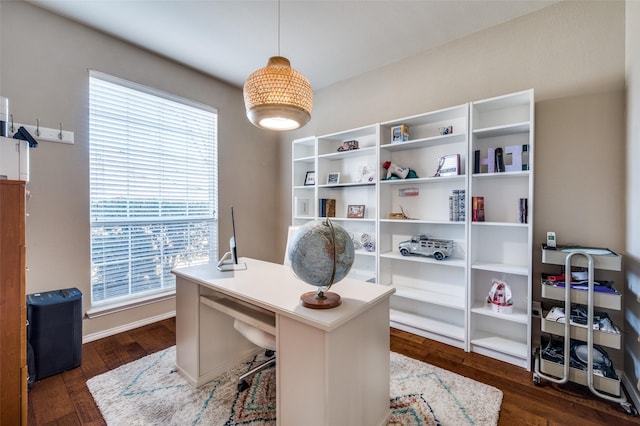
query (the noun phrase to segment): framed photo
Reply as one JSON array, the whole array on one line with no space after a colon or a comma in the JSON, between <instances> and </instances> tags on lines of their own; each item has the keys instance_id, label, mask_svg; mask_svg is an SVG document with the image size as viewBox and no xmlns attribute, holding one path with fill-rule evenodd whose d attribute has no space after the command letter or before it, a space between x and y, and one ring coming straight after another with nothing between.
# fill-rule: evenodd
<instances>
[{"instance_id":1,"label":"framed photo","mask_svg":"<svg viewBox=\"0 0 640 426\"><path fill-rule=\"evenodd\" d=\"M347 217L350 218L364 218L365 209L365 205L348 205L347 213Z\"/></svg>"},{"instance_id":2,"label":"framed photo","mask_svg":"<svg viewBox=\"0 0 640 426\"><path fill-rule=\"evenodd\" d=\"M438 158L438 167L435 176L451 176L460 174L460 154L451 154L453 155L448 155Z\"/></svg>"},{"instance_id":3,"label":"framed photo","mask_svg":"<svg viewBox=\"0 0 640 426\"><path fill-rule=\"evenodd\" d=\"M314 185L315 185L315 171L307 171L306 174L304 184L305 186Z\"/></svg>"},{"instance_id":4,"label":"framed photo","mask_svg":"<svg viewBox=\"0 0 640 426\"><path fill-rule=\"evenodd\" d=\"M304 198L296 197L295 202L296 200L295 211L295 215L304 217L309 216L310 212L310 205L309 201L311 201L307 198Z\"/></svg>"},{"instance_id":5,"label":"framed photo","mask_svg":"<svg viewBox=\"0 0 640 426\"><path fill-rule=\"evenodd\" d=\"M331 172L333 173L329 173L327 179L327 184L339 184L340 177L340 173L338 172Z\"/></svg>"}]
</instances>

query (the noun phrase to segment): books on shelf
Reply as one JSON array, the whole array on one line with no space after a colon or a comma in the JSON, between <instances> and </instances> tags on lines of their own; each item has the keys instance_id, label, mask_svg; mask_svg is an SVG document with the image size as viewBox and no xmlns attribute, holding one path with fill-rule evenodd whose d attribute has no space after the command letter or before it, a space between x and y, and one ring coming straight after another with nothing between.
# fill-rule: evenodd
<instances>
[{"instance_id":1,"label":"books on shelf","mask_svg":"<svg viewBox=\"0 0 640 426\"><path fill-rule=\"evenodd\" d=\"M485 220L484 201L484 197L480 196L472 196L472 221L477 222L484 222Z\"/></svg>"},{"instance_id":2,"label":"books on shelf","mask_svg":"<svg viewBox=\"0 0 640 426\"><path fill-rule=\"evenodd\" d=\"M452 194L449 198L449 220L456 222L461 221L465 221L466 215L466 190L462 189L452 190Z\"/></svg>"},{"instance_id":3,"label":"books on shelf","mask_svg":"<svg viewBox=\"0 0 640 426\"><path fill-rule=\"evenodd\" d=\"M320 198L319 201L319 217L336 217L336 200L332 199Z\"/></svg>"}]
</instances>

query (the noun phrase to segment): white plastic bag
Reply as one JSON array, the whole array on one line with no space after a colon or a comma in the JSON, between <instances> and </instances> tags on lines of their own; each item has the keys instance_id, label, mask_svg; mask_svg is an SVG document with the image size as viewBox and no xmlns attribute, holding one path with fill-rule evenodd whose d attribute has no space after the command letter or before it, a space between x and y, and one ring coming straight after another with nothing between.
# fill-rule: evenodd
<instances>
[{"instance_id":1,"label":"white plastic bag","mask_svg":"<svg viewBox=\"0 0 640 426\"><path fill-rule=\"evenodd\" d=\"M486 301L490 303L493 311L498 313L511 314L513 309L512 294L509 286L505 282L495 279L492 282L492 286Z\"/></svg>"}]
</instances>

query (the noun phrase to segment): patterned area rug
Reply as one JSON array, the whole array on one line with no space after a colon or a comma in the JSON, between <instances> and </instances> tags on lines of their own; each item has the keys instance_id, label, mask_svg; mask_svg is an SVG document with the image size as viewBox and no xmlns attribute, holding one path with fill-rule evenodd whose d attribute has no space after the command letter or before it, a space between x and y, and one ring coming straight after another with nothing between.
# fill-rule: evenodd
<instances>
[{"instance_id":1,"label":"patterned area rug","mask_svg":"<svg viewBox=\"0 0 640 426\"><path fill-rule=\"evenodd\" d=\"M245 425L258 426L275 425L275 369L271 368L255 376L249 389L243 392L237 393L237 377L261 361L261 356L254 357L230 370L204 386L194 390L175 370L175 346L89 379L87 384L108 426L186 425L229 426ZM497 425L502 395L500 390L428 364L391 352L390 417L389 425L417 426L430 425Z\"/></svg>"}]
</instances>

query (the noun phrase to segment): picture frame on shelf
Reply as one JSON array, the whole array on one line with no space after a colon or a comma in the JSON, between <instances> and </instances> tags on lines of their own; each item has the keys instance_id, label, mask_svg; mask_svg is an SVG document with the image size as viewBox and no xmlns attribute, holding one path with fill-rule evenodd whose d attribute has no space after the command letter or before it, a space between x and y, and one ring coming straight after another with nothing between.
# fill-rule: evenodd
<instances>
[{"instance_id":1,"label":"picture frame on shelf","mask_svg":"<svg viewBox=\"0 0 640 426\"><path fill-rule=\"evenodd\" d=\"M460 154L454 154L450 155L446 155L438 158L438 167L436 172L435 177L444 176L454 176L460 174Z\"/></svg>"},{"instance_id":2,"label":"picture frame on shelf","mask_svg":"<svg viewBox=\"0 0 640 426\"><path fill-rule=\"evenodd\" d=\"M304 184L304 186L310 186L315 185L315 171L307 171L306 174Z\"/></svg>"},{"instance_id":3,"label":"picture frame on shelf","mask_svg":"<svg viewBox=\"0 0 640 426\"><path fill-rule=\"evenodd\" d=\"M340 178L340 173L338 172L329 172L327 178L327 184L330 185L335 185L339 184Z\"/></svg>"},{"instance_id":4,"label":"picture frame on shelf","mask_svg":"<svg viewBox=\"0 0 640 426\"><path fill-rule=\"evenodd\" d=\"M295 215L299 217L304 217L309 216L310 212L310 200L307 198L296 197L295 210Z\"/></svg>"},{"instance_id":5,"label":"picture frame on shelf","mask_svg":"<svg viewBox=\"0 0 640 426\"><path fill-rule=\"evenodd\" d=\"M365 210L365 205L348 205L347 212L347 217L350 218L364 218Z\"/></svg>"}]
</instances>

